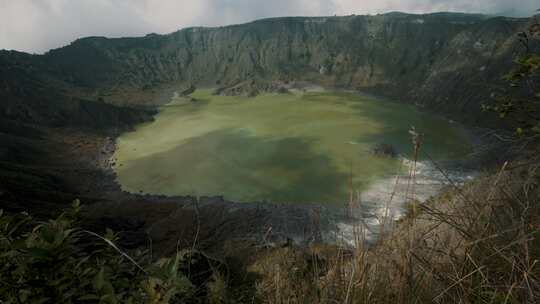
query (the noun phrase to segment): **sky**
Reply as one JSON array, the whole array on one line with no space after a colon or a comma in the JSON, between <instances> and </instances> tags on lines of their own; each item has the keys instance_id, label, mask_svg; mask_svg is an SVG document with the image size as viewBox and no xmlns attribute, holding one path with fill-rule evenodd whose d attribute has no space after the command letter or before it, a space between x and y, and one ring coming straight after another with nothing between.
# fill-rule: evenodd
<instances>
[{"instance_id":1,"label":"sky","mask_svg":"<svg viewBox=\"0 0 540 304\"><path fill-rule=\"evenodd\" d=\"M89 36L123 37L132 36L142 36L149 33L165 34L190 26L217 26L247 22L260 18L286 16L317 16L363 14L374 14L392 11L400 11L412 13L425 13L443 11L453 11L473 13L500 14L512 16L532 15L540 6L539 0L0 0L0 49L11 49L33 53L42 53L68 44L77 38Z\"/></svg>"}]
</instances>

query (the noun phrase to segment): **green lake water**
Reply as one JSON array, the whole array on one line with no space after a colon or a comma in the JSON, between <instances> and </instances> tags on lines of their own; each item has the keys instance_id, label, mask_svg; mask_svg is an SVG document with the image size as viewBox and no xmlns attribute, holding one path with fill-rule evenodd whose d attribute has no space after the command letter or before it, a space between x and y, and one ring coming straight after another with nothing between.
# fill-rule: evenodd
<instances>
[{"instance_id":1,"label":"green lake water","mask_svg":"<svg viewBox=\"0 0 540 304\"><path fill-rule=\"evenodd\" d=\"M240 202L261 201L292 203L343 203L349 200L349 176L353 176L353 188L361 191L376 181L399 173L400 160L374 156L369 151L378 143L392 144L404 157L409 157L412 146L408 131L412 125L425 136L422 149L437 159L451 160L464 157L471 149L467 136L461 128L445 120L416 110L410 106L345 92L322 92L261 95L256 98L213 96L210 90L199 90L192 95L197 101L193 102L178 98L162 108L155 121L138 126L134 131L122 135L117 142L115 170L123 189L131 192L172 195L223 195L226 199Z\"/></svg>"}]
</instances>

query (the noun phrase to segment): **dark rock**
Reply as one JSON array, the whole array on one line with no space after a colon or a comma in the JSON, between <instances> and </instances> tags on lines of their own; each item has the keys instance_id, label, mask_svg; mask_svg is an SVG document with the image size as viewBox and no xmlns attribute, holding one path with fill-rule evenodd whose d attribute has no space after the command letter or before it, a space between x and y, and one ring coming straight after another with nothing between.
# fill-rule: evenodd
<instances>
[{"instance_id":1,"label":"dark rock","mask_svg":"<svg viewBox=\"0 0 540 304\"><path fill-rule=\"evenodd\" d=\"M398 156L398 154L396 150L392 145L383 143L380 143L375 146L371 151L374 155L382 157L387 157L394 158Z\"/></svg>"},{"instance_id":2,"label":"dark rock","mask_svg":"<svg viewBox=\"0 0 540 304\"><path fill-rule=\"evenodd\" d=\"M288 94L289 92L289 90L288 89L284 87L280 87L279 89L278 87L277 93L282 94Z\"/></svg>"},{"instance_id":3,"label":"dark rock","mask_svg":"<svg viewBox=\"0 0 540 304\"><path fill-rule=\"evenodd\" d=\"M192 84L191 83L190 87L180 93L181 96L188 96L195 92L196 91L196 87Z\"/></svg>"}]
</instances>

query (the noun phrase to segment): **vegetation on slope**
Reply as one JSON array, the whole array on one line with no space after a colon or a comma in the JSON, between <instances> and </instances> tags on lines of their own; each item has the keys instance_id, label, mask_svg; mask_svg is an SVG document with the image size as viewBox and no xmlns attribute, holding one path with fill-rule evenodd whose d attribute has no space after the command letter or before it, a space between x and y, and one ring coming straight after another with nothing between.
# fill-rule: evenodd
<instances>
[{"instance_id":1,"label":"vegetation on slope","mask_svg":"<svg viewBox=\"0 0 540 304\"><path fill-rule=\"evenodd\" d=\"M487 175L463 187L454 187L425 204L416 206L411 213L396 226L381 234L377 243L371 247L364 247L366 227L360 220L355 230L358 242L356 248L326 245L299 247L288 243L278 247L239 241L229 244L222 257L229 269L227 276L221 275L219 269L210 267L201 278L190 260L194 256L208 263L204 255L195 256L196 241L189 250L175 254L172 258L152 262L149 252L133 251L127 255L112 243L118 238L110 231L102 238L73 225L74 213L66 212L55 220L34 224L27 215L1 215L0 220L0 300L9 303L187 303L195 302L228 303L537 303L540 299L540 200L540 159L536 158L506 164L495 174Z\"/></svg>"},{"instance_id":2,"label":"vegetation on slope","mask_svg":"<svg viewBox=\"0 0 540 304\"><path fill-rule=\"evenodd\" d=\"M270 250L254 263L253 269L263 275L258 288L267 303L537 303L540 299L540 269L537 261L540 256L540 208L539 197L540 167L537 159L534 165L519 163L505 166L498 174L484 177L461 189L455 189L424 205L420 205L417 211L401 222L397 229L390 233L382 236L373 248L364 248L361 244L354 250L339 249L325 250L315 247L306 249L282 248ZM359 241L365 232L363 225L358 224Z\"/></svg>"},{"instance_id":3,"label":"vegetation on slope","mask_svg":"<svg viewBox=\"0 0 540 304\"><path fill-rule=\"evenodd\" d=\"M484 106L484 109L495 112L502 118L508 121L515 131L519 141L534 142L539 140L540 136L540 88L538 85L540 82L540 52L530 45L535 43L540 37L540 25L537 20L525 31L518 34L520 42L525 49L525 53L517 58L515 62L515 67L504 77L510 84L510 89L497 96L494 104ZM512 138L503 138L503 140L512 140Z\"/></svg>"},{"instance_id":4,"label":"vegetation on slope","mask_svg":"<svg viewBox=\"0 0 540 304\"><path fill-rule=\"evenodd\" d=\"M205 260L203 255L192 252L178 252L175 256L154 262L150 252L136 250L128 254L115 245L118 236L109 230L103 237L81 228L77 222L80 206L76 200L72 210L62 213L58 218L44 222L36 222L27 214L4 215L0 210L0 303L7 303L198 303L204 295L196 284L200 283L199 272L201 263L210 262ZM214 298L220 294L213 293ZM202 274L208 276L213 273Z\"/></svg>"}]
</instances>

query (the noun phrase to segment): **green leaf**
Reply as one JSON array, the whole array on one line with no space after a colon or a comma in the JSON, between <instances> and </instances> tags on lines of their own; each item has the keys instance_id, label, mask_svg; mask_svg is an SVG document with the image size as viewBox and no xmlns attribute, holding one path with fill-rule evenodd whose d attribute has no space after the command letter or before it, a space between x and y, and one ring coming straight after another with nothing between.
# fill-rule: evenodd
<instances>
[{"instance_id":1,"label":"green leaf","mask_svg":"<svg viewBox=\"0 0 540 304\"><path fill-rule=\"evenodd\" d=\"M72 208L76 210L77 212L80 208L80 201L79 199L75 199L72 203Z\"/></svg>"},{"instance_id":2,"label":"green leaf","mask_svg":"<svg viewBox=\"0 0 540 304\"><path fill-rule=\"evenodd\" d=\"M104 295L100 298L100 302L111 303L117 303L117 301L114 295L115 294L107 294L105 295Z\"/></svg>"},{"instance_id":3,"label":"green leaf","mask_svg":"<svg viewBox=\"0 0 540 304\"><path fill-rule=\"evenodd\" d=\"M90 294L86 295L84 295L78 298L78 300L83 301L98 300L101 298L98 295Z\"/></svg>"},{"instance_id":4,"label":"green leaf","mask_svg":"<svg viewBox=\"0 0 540 304\"><path fill-rule=\"evenodd\" d=\"M105 271L103 267L99 271L94 278L93 285L94 283L94 288L99 291L100 290L104 287L105 277L104 279L105 274L104 273Z\"/></svg>"},{"instance_id":5,"label":"green leaf","mask_svg":"<svg viewBox=\"0 0 540 304\"><path fill-rule=\"evenodd\" d=\"M42 230L41 228L40 235L47 243L54 243L55 239L56 239L56 235L55 231L48 226L44 226Z\"/></svg>"},{"instance_id":6,"label":"green leaf","mask_svg":"<svg viewBox=\"0 0 540 304\"><path fill-rule=\"evenodd\" d=\"M42 248L32 247L34 248L31 248L27 249L27 252L35 258L42 259L50 257L50 251Z\"/></svg>"},{"instance_id":7,"label":"green leaf","mask_svg":"<svg viewBox=\"0 0 540 304\"><path fill-rule=\"evenodd\" d=\"M109 240L115 242L117 238L114 232L114 231L109 228L106 228L106 232L104 236L104 238L108 239Z\"/></svg>"},{"instance_id":8,"label":"green leaf","mask_svg":"<svg viewBox=\"0 0 540 304\"><path fill-rule=\"evenodd\" d=\"M28 299L28 298L31 294L32 293L28 290L22 289L24 290L19 290L19 298L22 303L25 303Z\"/></svg>"}]
</instances>

